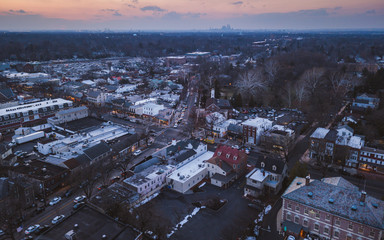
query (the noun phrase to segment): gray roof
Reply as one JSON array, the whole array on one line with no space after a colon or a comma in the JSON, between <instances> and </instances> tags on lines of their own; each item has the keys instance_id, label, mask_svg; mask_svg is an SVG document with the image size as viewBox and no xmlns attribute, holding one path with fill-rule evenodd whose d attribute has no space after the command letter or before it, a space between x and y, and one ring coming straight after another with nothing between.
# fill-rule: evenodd
<instances>
[{"instance_id":1,"label":"gray roof","mask_svg":"<svg viewBox=\"0 0 384 240\"><path fill-rule=\"evenodd\" d=\"M367 195L366 200L364 204L360 204L361 192L354 188L350 188L343 186L337 186L317 180L313 180L308 186L304 185L290 192L283 194L282 198L288 199L336 215L344 218L380 229L384 229L384 201L379 200ZM308 196L311 191L312 197ZM328 202L332 199L333 203ZM353 206L356 210L352 209Z\"/></svg>"},{"instance_id":2,"label":"gray roof","mask_svg":"<svg viewBox=\"0 0 384 240\"><path fill-rule=\"evenodd\" d=\"M112 150L111 149L109 145L104 142L100 142L100 143L96 145L85 150L84 149L84 154L88 157L93 160L94 159L98 157L103 154L104 154L108 152Z\"/></svg>"},{"instance_id":3,"label":"gray roof","mask_svg":"<svg viewBox=\"0 0 384 240\"><path fill-rule=\"evenodd\" d=\"M326 134L326 137L325 135L324 139L329 141L334 142L336 141L338 132L336 130L332 129Z\"/></svg>"},{"instance_id":4,"label":"gray roof","mask_svg":"<svg viewBox=\"0 0 384 240\"><path fill-rule=\"evenodd\" d=\"M161 161L162 160L157 157L153 157L153 158L138 165L137 164L135 168L134 169L134 173L138 173L148 168L153 165L159 164Z\"/></svg>"},{"instance_id":5,"label":"gray roof","mask_svg":"<svg viewBox=\"0 0 384 240\"><path fill-rule=\"evenodd\" d=\"M228 126L228 131L236 133L241 134L243 129L241 125L231 124Z\"/></svg>"},{"instance_id":6,"label":"gray roof","mask_svg":"<svg viewBox=\"0 0 384 240\"><path fill-rule=\"evenodd\" d=\"M191 149L189 150L188 150L181 154L176 157L175 158L176 162L180 163L181 162L196 154L196 151L195 151Z\"/></svg>"},{"instance_id":7,"label":"gray roof","mask_svg":"<svg viewBox=\"0 0 384 240\"><path fill-rule=\"evenodd\" d=\"M212 179L217 180L224 183L224 184L228 183L233 179L236 177L236 173L235 172L231 172L231 173L225 176L226 175L223 175L216 173L211 177Z\"/></svg>"},{"instance_id":8,"label":"gray roof","mask_svg":"<svg viewBox=\"0 0 384 240\"><path fill-rule=\"evenodd\" d=\"M166 148L167 155L172 152L173 153L175 153L182 150L186 149L190 143L192 145L193 149L195 149L199 146L200 142L199 140L193 139L187 139L189 140L185 140L177 142L176 145L172 145Z\"/></svg>"},{"instance_id":9,"label":"gray roof","mask_svg":"<svg viewBox=\"0 0 384 240\"><path fill-rule=\"evenodd\" d=\"M58 113L57 111L58 116L60 114L66 114L75 112L87 109L89 109L85 106L81 106L79 107L71 108L59 111Z\"/></svg>"},{"instance_id":10,"label":"gray roof","mask_svg":"<svg viewBox=\"0 0 384 240\"><path fill-rule=\"evenodd\" d=\"M284 169L286 165L284 161L281 159L276 158L272 157L268 157L264 158L263 156L257 160L255 164L255 167L259 169L264 169L264 170L269 172L278 174L282 174ZM264 167L261 167L261 163L263 162L264 163ZM276 166L276 170L273 170L273 166Z\"/></svg>"},{"instance_id":11,"label":"gray roof","mask_svg":"<svg viewBox=\"0 0 384 240\"><path fill-rule=\"evenodd\" d=\"M96 91L92 90L88 92L88 97L97 98L101 93L101 91Z\"/></svg>"}]
</instances>

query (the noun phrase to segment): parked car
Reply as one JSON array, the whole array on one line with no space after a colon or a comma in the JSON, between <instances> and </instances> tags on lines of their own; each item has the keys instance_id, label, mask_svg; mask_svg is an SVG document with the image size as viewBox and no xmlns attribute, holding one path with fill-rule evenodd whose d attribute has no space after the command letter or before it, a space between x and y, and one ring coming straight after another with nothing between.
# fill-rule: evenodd
<instances>
[{"instance_id":1,"label":"parked car","mask_svg":"<svg viewBox=\"0 0 384 240\"><path fill-rule=\"evenodd\" d=\"M132 154L135 156L137 156L141 154L143 152L141 150L137 150Z\"/></svg>"},{"instance_id":2,"label":"parked car","mask_svg":"<svg viewBox=\"0 0 384 240\"><path fill-rule=\"evenodd\" d=\"M239 149L239 146L237 145L233 145L232 148Z\"/></svg>"},{"instance_id":3,"label":"parked car","mask_svg":"<svg viewBox=\"0 0 384 240\"><path fill-rule=\"evenodd\" d=\"M41 226L34 232L36 235L40 235L41 234L50 228L50 226L48 225L43 225L45 226Z\"/></svg>"},{"instance_id":4,"label":"parked car","mask_svg":"<svg viewBox=\"0 0 384 240\"><path fill-rule=\"evenodd\" d=\"M66 197L70 197L73 193L73 189L69 189L65 192L64 196Z\"/></svg>"},{"instance_id":5,"label":"parked car","mask_svg":"<svg viewBox=\"0 0 384 240\"><path fill-rule=\"evenodd\" d=\"M292 235L288 236L287 240L295 240L297 239L293 236Z\"/></svg>"},{"instance_id":6,"label":"parked car","mask_svg":"<svg viewBox=\"0 0 384 240\"><path fill-rule=\"evenodd\" d=\"M75 210L79 208L85 204L84 202L79 202L75 204L74 203L73 209Z\"/></svg>"},{"instance_id":7,"label":"parked car","mask_svg":"<svg viewBox=\"0 0 384 240\"><path fill-rule=\"evenodd\" d=\"M245 148L245 153L249 155L250 154L250 150L247 148Z\"/></svg>"},{"instance_id":8,"label":"parked car","mask_svg":"<svg viewBox=\"0 0 384 240\"><path fill-rule=\"evenodd\" d=\"M114 183L120 180L120 176L116 176L112 178L111 179L111 183Z\"/></svg>"},{"instance_id":9,"label":"parked car","mask_svg":"<svg viewBox=\"0 0 384 240\"><path fill-rule=\"evenodd\" d=\"M251 203L247 205L249 206L248 207L255 209L260 212L263 210L263 207L257 204L253 204Z\"/></svg>"},{"instance_id":10,"label":"parked car","mask_svg":"<svg viewBox=\"0 0 384 240\"><path fill-rule=\"evenodd\" d=\"M5 235L4 231L0 229L0 237Z\"/></svg>"},{"instance_id":11,"label":"parked car","mask_svg":"<svg viewBox=\"0 0 384 240\"><path fill-rule=\"evenodd\" d=\"M36 225L32 225L28 227L25 231L25 234L28 235L36 231L40 226L39 224L34 224Z\"/></svg>"},{"instance_id":12,"label":"parked car","mask_svg":"<svg viewBox=\"0 0 384 240\"><path fill-rule=\"evenodd\" d=\"M55 205L61 201L61 197L55 197L54 199L49 202L50 207L51 206Z\"/></svg>"},{"instance_id":13,"label":"parked car","mask_svg":"<svg viewBox=\"0 0 384 240\"><path fill-rule=\"evenodd\" d=\"M86 196L84 195L80 196L79 196L74 199L74 203L83 202L86 198Z\"/></svg>"},{"instance_id":14,"label":"parked car","mask_svg":"<svg viewBox=\"0 0 384 240\"><path fill-rule=\"evenodd\" d=\"M60 215L56 216L54 219L53 217L52 224L56 224L60 222L64 219L65 216L63 215Z\"/></svg>"}]
</instances>

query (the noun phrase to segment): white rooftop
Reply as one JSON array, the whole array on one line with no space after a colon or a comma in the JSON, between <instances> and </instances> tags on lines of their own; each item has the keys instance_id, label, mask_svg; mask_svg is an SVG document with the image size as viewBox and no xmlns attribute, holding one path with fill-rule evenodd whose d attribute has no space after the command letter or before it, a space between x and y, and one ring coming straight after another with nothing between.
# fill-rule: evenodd
<instances>
[{"instance_id":1,"label":"white rooftop","mask_svg":"<svg viewBox=\"0 0 384 240\"><path fill-rule=\"evenodd\" d=\"M252 172L254 173L249 176L250 179L258 182L263 182L270 174L271 173L264 171L259 170L261 169L254 169Z\"/></svg>"},{"instance_id":2,"label":"white rooftop","mask_svg":"<svg viewBox=\"0 0 384 240\"><path fill-rule=\"evenodd\" d=\"M253 127L262 128L268 128L272 127L272 121L268 119L264 118L257 117L253 119L249 119L242 123L242 125L245 125Z\"/></svg>"},{"instance_id":3,"label":"white rooftop","mask_svg":"<svg viewBox=\"0 0 384 240\"><path fill-rule=\"evenodd\" d=\"M206 166L205 161L211 158L214 154L214 152L208 151L206 152L190 162L178 169L173 172L168 178L172 179L179 182L183 182L187 181L190 177L200 173L201 171L205 170L207 165ZM180 177L183 176L185 177Z\"/></svg>"},{"instance_id":4,"label":"white rooftop","mask_svg":"<svg viewBox=\"0 0 384 240\"><path fill-rule=\"evenodd\" d=\"M318 127L320 128L318 128L312 133L311 137L314 138L322 139L323 138L327 135L330 130L329 129Z\"/></svg>"},{"instance_id":5,"label":"white rooftop","mask_svg":"<svg viewBox=\"0 0 384 240\"><path fill-rule=\"evenodd\" d=\"M352 147L350 148L361 149L362 145L363 147L363 142L361 138L361 137L356 136L352 136L349 141L348 144L348 146Z\"/></svg>"},{"instance_id":6,"label":"white rooftop","mask_svg":"<svg viewBox=\"0 0 384 240\"><path fill-rule=\"evenodd\" d=\"M37 110L40 108L46 107L50 107L56 105L63 105L64 103L71 104L72 104L72 101L67 100L59 98L55 99L49 100L47 100L33 103L29 104L20 105L12 107L0 109L0 116L6 115L7 114L16 113L27 112L31 110L33 110L31 111Z\"/></svg>"}]
</instances>

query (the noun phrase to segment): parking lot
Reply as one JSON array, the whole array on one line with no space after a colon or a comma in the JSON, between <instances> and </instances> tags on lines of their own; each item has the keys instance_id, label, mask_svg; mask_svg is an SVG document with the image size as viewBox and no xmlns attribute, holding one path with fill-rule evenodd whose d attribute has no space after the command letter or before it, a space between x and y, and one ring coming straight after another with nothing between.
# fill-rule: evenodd
<instances>
[{"instance_id":1,"label":"parking lot","mask_svg":"<svg viewBox=\"0 0 384 240\"><path fill-rule=\"evenodd\" d=\"M248 207L249 201L243 197L243 189L240 185L241 181L237 181L232 186L227 189L221 189L208 183L200 189L204 191L188 194L182 194L168 190L163 191L160 195L147 204L141 207L149 210L151 212L150 225L153 229L158 228L160 223L162 228L168 228L168 234L172 230L171 228L175 226L196 208L193 203L218 197L223 200L227 200L227 203L217 211L207 208L202 209L195 215L184 225L171 236L170 239L234 239L239 236L248 232L247 227L251 226L253 222L257 217L258 213L255 209Z\"/></svg>"}]
</instances>

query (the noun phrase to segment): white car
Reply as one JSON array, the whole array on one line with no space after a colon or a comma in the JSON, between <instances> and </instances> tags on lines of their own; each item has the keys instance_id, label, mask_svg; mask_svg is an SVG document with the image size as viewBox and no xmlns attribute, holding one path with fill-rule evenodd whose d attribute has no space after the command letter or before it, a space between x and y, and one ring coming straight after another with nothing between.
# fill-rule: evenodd
<instances>
[{"instance_id":1,"label":"white car","mask_svg":"<svg viewBox=\"0 0 384 240\"><path fill-rule=\"evenodd\" d=\"M233 145L232 148L239 149L239 146L237 145Z\"/></svg>"},{"instance_id":2,"label":"white car","mask_svg":"<svg viewBox=\"0 0 384 240\"><path fill-rule=\"evenodd\" d=\"M25 230L25 234L28 235L36 231L40 226L41 225L38 224L30 226Z\"/></svg>"},{"instance_id":3,"label":"white car","mask_svg":"<svg viewBox=\"0 0 384 240\"><path fill-rule=\"evenodd\" d=\"M250 151L247 147L245 150L245 153L249 155L250 153Z\"/></svg>"},{"instance_id":4,"label":"white car","mask_svg":"<svg viewBox=\"0 0 384 240\"><path fill-rule=\"evenodd\" d=\"M136 156L140 155L142 152L141 150L138 150L134 152L133 155Z\"/></svg>"},{"instance_id":5,"label":"white car","mask_svg":"<svg viewBox=\"0 0 384 240\"><path fill-rule=\"evenodd\" d=\"M80 196L79 196L74 199L74 203L83 202L86 198L86 196L84 195Z\"/></svg>"},{"instance_id":6,"label":"white car","mask_svg":"<svg viewBox=\"0 0 384 240\"><path fill-rule=\"evenodd\" d=\"M64 219L65 216L63 215L58 215L60 216L56 216L54 219L53 217L52 224L56 224L60 222Z\"/></svg>"},{"instance_id":7,"label":"white car","mask_svg":"<svg viewBox=\"0 0 384 240\"><path fill-rule=\"evenodd\" d=\"M177 128L178 126L178 124L176 124L175 123L174 128Z\"/></svg>"},{"instance_id":8,"label":"white car","mask_svg":"<svg viewBox=\"0 0 384 240\"><path fill-rule=\"evenodd\" d=\"M288 236L287 240L295 240L297 239L293 236L292 235Z\"/></svg>"},{"instance_id":9,"label":"white car","mask_svg":"<svg viewBox=\"0 0 384 240\"><path fill-rule=\"evenodd\" d=\"M51 206L55 205L61 201L61 197L55 197L54 199L49 202L50 207Z\"/></svg>"}]
</instances>

